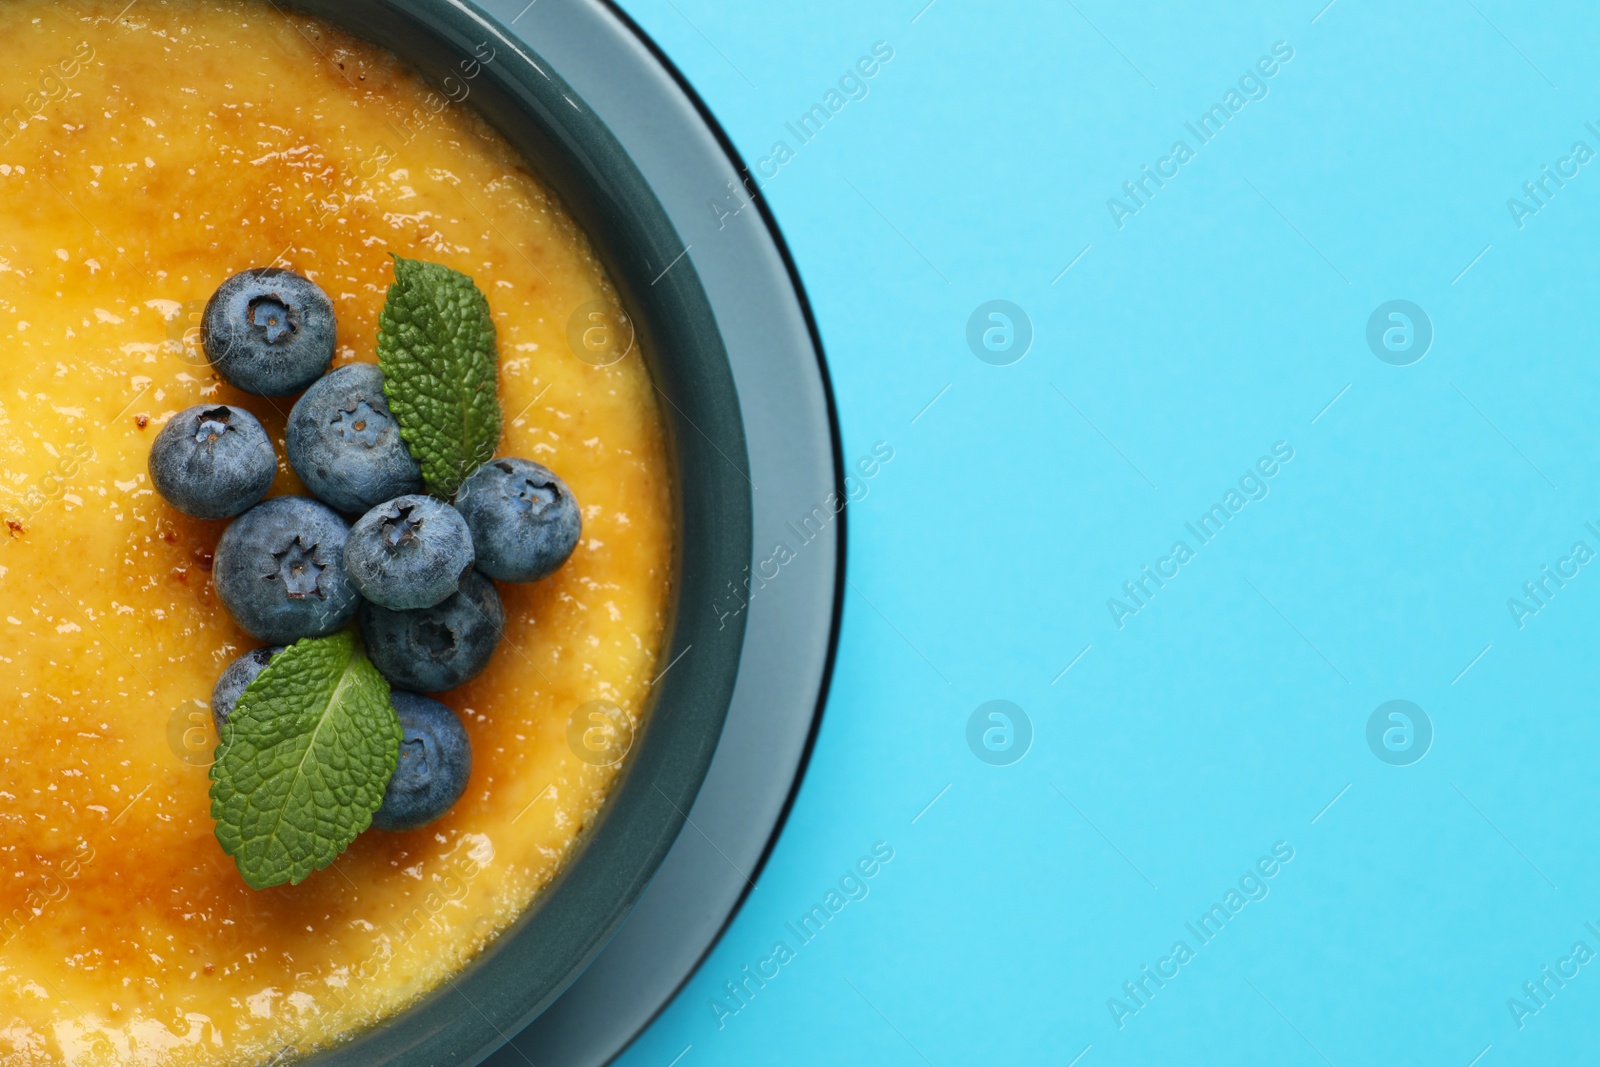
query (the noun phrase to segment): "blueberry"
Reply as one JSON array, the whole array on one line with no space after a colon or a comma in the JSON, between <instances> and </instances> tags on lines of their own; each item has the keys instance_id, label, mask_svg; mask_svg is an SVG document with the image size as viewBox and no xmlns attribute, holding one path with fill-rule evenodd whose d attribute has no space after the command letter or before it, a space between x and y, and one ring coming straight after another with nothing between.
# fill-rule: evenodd
<instances>
[{"instance_id":1,"label":"blueberry","mask_svg":"<svg viewBox=\"0 0 1600 1067\"><path fill-rule=\"evenodd\" d=\"M355 613L361 598L343 570L343 555L349 527L337 513L309 497L281 496L267 499L231 523L221 536L214 555L213 580L219 598L241 627L262 641L286 645L303 637L324 636L340 629Z\"/></svg>"},{"instance_id":2,"label":"blueberry","mask_svg":"<svg viewBox=\"0 0 1600 1067\"><path fill-rule=\"evenodd\" d=\"M296 273L276 268L254 268L227 278L208 301L202 316L200 340L213 367L227 382L249 393L267 396L285 396L306 388L328 369L335 348L335 321L332 303L318 286Z\"/></svg>"},{"instance_id":3,"label":"blueberry","mask_svg":"<svg viewBox=\"0 0 1600 1067\"><path fill-rule=\"evenodd\" d=\"M271 440L256 418L244 409L227 405L200 405L188 408L171 418L153 441L147 462L154 487L174 508L196 518L215 519L236 515L262 500L276 475L277 463Z\"/></svg>"},{"instance_id":4,"label":"blueberry","mask_svg":"<svg viewBox=\"0 0 1600 1067\"><path fill-rule=\"evenodd\" d=\"M383 607L398 610L429 608L457 591L461 581L472 568L474 556L471 535L459 514L450 506L426 495L403 496L371 509L352 526L345 551L345 571L356 588L368 600Z\"/></svg>"},{"instance_id":5,"label":"blueberry","mask_svg":"<svg viewBox=\"0 0 1600 1067\"><path fill-rule=\"evenodd\" d=\"M286 450L290 464L313 495L338 510L359 513L402 494L422 492L423 484L420 468L403 441L383 391L384 375L375 364L359 363L338 368L315 382L294 404L287 423Z\"/></svg>"},{"instance_id":6,"label":"blueberry","mask_svg":"<svg viewBox=\"0 0 1600 1067\"><path fill-rule=\"evenodd\" d=\"M391 701L404 731L396 769L387 787L383 802L372 818L372 827L389 832L416 829L443 815L465 791L471 771L472 758L469 738L461 721L451 709L433 699L410 692L391 691Z\"/></svg>"},{"instance_id":7,"label":"blueberry","mask_svg":"<svg viewBox=\"0 0 1600 1067\"><path fill-rule=\"evenodd\" d=\"M227 666L218 678L211 697L211 708L219 735L243 692L268 664L275 655L284 650L282 646L257 648L238 657Z\"/></svg>"},{"instance_id":8,"label":"blueberry","mask_svg":"<svg viewBox=\"0 0 1600 1067\"><path fill-rule=\"evenodd\" d=\"M501 639L504 623L504 610L492 582L473 570L462 579L460 589L435 607L397 612L369 602L361 606L360 627L369 658L396 688L426 692L450 690L480 673L488 663Z\"/></svg>"},{"instance_id":9,"label":"blueberry","mask_svg":"<svg viewBox=\"0 0 1600 1067\"><path fill-rule=\"evenodd\" d=\"M579 540L582 525L578 506L569 488L545 466L523 459L505 458L488 461L468 476L458 491L455 504L471 531L479 570L493 578L510 582L529 582L546 576L564 564Z\"/></svg>"}]
</instances>

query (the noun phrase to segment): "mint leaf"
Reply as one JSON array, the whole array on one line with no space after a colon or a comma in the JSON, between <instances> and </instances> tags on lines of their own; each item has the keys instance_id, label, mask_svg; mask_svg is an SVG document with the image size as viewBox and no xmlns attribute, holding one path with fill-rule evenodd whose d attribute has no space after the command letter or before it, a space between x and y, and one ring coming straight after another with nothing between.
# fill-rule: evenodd
<instances>
[{"instance_id":1,"label":"mint leaf","mask_svg":"<svg viewBox=\"0 0 1600 1067\"><path fill-rule=\"evenodd\" d=\"M258 890L285 883L296 884L333 862L370 823L395 769L402 732L384 677L355 647L353 635L348 632L301 640L281 653L249 684L228 720L210 775L216 837L250 886Z\"/></svg>"},{"instance_id":2,"label":"mint leaf","mask_svg":"<svg viewBox=\"0 0 1600 1067\"><path fill-rule=\"evenodd\" d=\"M492 458L502 424L497 395L497 359L495 330L486 299L469 276L440 264L394 257L395 282L390 286L380 318L377 353L385 379L385 393L404 441L420 464L428 492L448 501L464 479L478 466Z\"/></svg>"}]
</instances>

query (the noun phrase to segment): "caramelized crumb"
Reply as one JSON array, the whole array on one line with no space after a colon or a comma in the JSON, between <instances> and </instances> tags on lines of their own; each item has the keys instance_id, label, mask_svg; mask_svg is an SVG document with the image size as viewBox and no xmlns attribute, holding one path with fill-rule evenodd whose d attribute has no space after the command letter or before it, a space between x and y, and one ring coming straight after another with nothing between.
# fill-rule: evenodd
<instances>
[{"instance_id":1,"label":"caramelized crumb","mask_svg":"<svg viewBox=\"0 0 1600 1067\"><path fill-rule=\"evenodd\" d=\"M25 531L24 525L19 521L8 519L6 524L12 537L21 536Z\"/></svg>"},{"instance_id":2,"label":"caramelized crumb","mask_svg":"<svg viewBox=\"0 0 1600 1067\"><path fill-rule=\"evenodd\" d=\"M143 429L147 426L150 420L148 414L141 413L135 416L135 421L138 428Z\"/></svg>"}]
</instances>

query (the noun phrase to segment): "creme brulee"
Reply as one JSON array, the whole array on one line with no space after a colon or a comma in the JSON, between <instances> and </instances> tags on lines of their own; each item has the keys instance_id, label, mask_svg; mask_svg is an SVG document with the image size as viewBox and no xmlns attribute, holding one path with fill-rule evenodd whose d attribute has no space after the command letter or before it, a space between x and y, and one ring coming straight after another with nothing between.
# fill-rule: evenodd
<instances>
[{"instance_id":1,"label":"creme brulee","mask_svg":"<svg viewBox=\"0 0 1600 1067\"><path fill-rule=\"evenodd\" d=\"M616 298L583 235L554 198L470 108L472 83L496 57L486 44L451 82L447 98L382 51L264 2L153 0L75 3L15 0L0 5L0 594L0 1046L4 1065L244 1065L330 1046L414 1002L472 959L550 882L603 802L617 768L579 758L567 739L571 713L593 699L618 704L637 727L663 639L673 555L667 457L653 388L637 351L606 367L573 356L567 326L581 308L616 309ZM145 457L163 422L187 406L215 400L249 408L272 433L281 465L273 493L302 491L282 456L289 401L247 396L219 382L186 332L218 283L243 268L279 265L313 278L332 298L339 321L336 364L373 360L378 314L392 275L389 253L441 262L471 275L487 296L498 327L504 438L496 454L526 456L557 471L582 505L583 538L569 562L549 580L502 587L507 635L485 674L440 697L463 717L475 759L466 795L438 822L404 835L367 831L334 866L293 887L251 891L213 838L206 766L215 741L207 700L222 666L254 645L213 596L208 567L224 522L191 521L164 504L150 486Z\"/></svg>"}]
</instances>

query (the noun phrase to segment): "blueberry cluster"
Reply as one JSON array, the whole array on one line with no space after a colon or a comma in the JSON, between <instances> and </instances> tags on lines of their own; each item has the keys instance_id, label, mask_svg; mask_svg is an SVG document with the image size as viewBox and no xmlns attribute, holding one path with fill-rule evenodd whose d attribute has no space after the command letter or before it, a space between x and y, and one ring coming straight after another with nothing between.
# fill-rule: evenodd
<instances>
[{"instance_id":1,"label":"blueberry cluster","mask_svg":"<svg viewBox=\"0 0 1600 1067\"><path fill-rule=\"evenodd\" d=\"M265 498L278 466L270 437L250 412L227 404L198 405L173 416L152 444L148 463L154 487L173 508L200 519L233 518L215 548L213 578L218 597L241 627L266 644L237 658L223 672L212 695L212 710L220 731L246 687L283 648L302 638L331 635L357 617L368 657L393 686L392 701L404 731L399 763L372 825L389 830L414 829L443 814L465 790L472 759L466 731L449 707L418 693L437 693L459 686L484 670L503 636L504 612L493 581L528 582L548 576L563 564L580 540L581 516L569 488L547 468L527 460L499 457L480 466L461 485L453 505L423 494L424 480L385 397L383 373L373 364L352 364L329 372L336 326L330 299L313 282L289 271L255 268L228 278L206 305L202 341L213 368L229 383L251 394L282 397L304 389L288 416L285 446L288 462L312 495Z\"/></svg>"}]
</instances>

